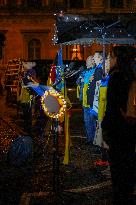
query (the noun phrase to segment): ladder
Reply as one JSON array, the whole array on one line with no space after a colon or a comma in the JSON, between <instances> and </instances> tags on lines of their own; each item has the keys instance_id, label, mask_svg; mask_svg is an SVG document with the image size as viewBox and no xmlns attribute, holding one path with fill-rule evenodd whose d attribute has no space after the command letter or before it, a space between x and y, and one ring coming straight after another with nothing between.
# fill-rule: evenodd
<instances>
[{"instance_id":1,"label":"ladder","mask_svg":"<svg viewBox=\"0 0 136 205\"><path fill-rule=\"evenodd\" d=\"M23 69L22 60L20 59L12 59L14 60L10 60L7 65L5 73L5 82L6 98L6 103L15 103L17 102L17 98L19 89L21 76Z\"/></svg>"}]
</instances>

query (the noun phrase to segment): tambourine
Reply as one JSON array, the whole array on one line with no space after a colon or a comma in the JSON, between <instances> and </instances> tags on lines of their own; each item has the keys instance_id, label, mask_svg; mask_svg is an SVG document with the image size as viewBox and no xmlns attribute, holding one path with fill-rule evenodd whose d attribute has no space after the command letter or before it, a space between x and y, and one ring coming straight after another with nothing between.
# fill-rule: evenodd
<instances>
[{"instance_id":1,"label":"tambourine","mask_svg":"<svg viewBox=\"0 0 136 205\"><path fill-rule=\"evenodd\" d=\"M43 109L46 114L47 115L52 118L61 118L63 116L66 109L66 102L62 95L55 90L53 89L51 89L47 91L46 90L43 96L41 98L41 104Z\"/></svg>"},{"instance_id":2,"label":"tambourine","mask_svg":"<svg viewBox=\"0 0 136 205\"><path fill-rule=\"evenodd\" d=\"M29 83L28 87L35 91L40 97L41 95L41 102L42 108L47 116L48 116L52 118L61 118L63 116L66 109L66 101L62 95L57 91L54 88L47 86L36 84Z\"/></svg>"}]
</instances>

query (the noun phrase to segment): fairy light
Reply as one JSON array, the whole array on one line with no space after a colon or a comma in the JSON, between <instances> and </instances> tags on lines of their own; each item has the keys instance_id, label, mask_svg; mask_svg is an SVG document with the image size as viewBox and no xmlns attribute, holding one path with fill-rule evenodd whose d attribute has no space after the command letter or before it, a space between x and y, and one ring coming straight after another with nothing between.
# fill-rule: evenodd
<instances>
[{"instance_id":1,"label":"fairy light","mask_svg":"<svg viewBox=\"0 0 136 205\"><path fill-rule=\"evenodd\" d=\"M56 24L54 24L54 34L52 40L53 44L55 45L58 41L58 35L57 34L58 32Z\"/></svg>"},{"instance_id":2,"label":"fairy light","mask_svg":"<svg viewBox=\"0 0 136 205\"><path fill-rule=\"evenodd\" d=\"M66 109L66 100L62 97L64 96L60 95L57 91L53 90L48 90L47 92L46 90L44 94L41 98L41 104L44 111L46 115L52 118L61 118L63 116ZM50 113L47 107L46 108L45 100L49 95L54 97L57 98L58 102L60 106L58 113Z\"/></svg>"}]
</instances>

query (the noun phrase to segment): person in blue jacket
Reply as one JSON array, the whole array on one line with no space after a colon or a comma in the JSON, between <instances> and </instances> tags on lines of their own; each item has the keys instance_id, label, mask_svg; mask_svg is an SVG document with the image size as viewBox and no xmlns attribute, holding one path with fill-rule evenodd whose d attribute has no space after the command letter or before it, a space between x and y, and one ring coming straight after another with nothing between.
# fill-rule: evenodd
<instances>
[{"instance_id":1,"label":"person in blue jacket","mask_svg":"<svg viewBox=\"0 0 136 205\"><path fill-rule=\"evenodd\" d=\"M79 100L81 101L83 110L84 120L85 131L87 142L88 143L90 143L90 137L92 134L92 130L91 126L92 120L90 117L90 105L87 103L88 99L87 91L89 84L93 77L93 75L95 71L95 66L96 68L95 63L93 57L94 56L89 56L86 61L86 67L87 69L82 72L76 82L79 87L80 87Z\"/></svg>"},{"instance_id":2,"label":"person in blue jacket","mask_svg":"<svg viewBox=\"0 0 136 205\"><path fill-rule=\"evenodd\" d=\"M94 97L95 95L96 83L100 83L98 82L102 79L103 75L102 60L103 60L102 56L102 52L96 51L93 58L95 63L96 64L94 73L91 80L90 81L88 85L87 94L88 98L87 96L87 104L91 105L90 106L90 117L89 115L90 121L90 132L88 137L88 141L90 144L94 144L93 143L95 137L96 127L97 114L99 113L96 113L93 109Z\"/></svg>"}]
</instances>

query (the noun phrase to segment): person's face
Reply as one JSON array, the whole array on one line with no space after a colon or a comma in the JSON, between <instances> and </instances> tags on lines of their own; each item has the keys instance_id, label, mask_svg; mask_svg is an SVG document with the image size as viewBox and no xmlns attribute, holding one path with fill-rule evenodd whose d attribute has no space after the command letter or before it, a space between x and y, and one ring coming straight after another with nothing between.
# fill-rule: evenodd
<instances>
[{"instance_id":1,"label":"person's face","mask_svg":"<svg viewBox=\"0 0 136 205\"><path fill-rule=\"evenodd\" d=\"M92 56L89 56L86 61L86 67L89 68L94 66L95 64L95 62Z\"/></svg>"},{"instance_id":2,"label":"person's face","mask_svg":"<svg viewBox=\"0 0 136 205\"><path fill-rule=\"evenodd\" d=\"M112 69L115 65L117 61L117 57L115 56L113 52L112 52L110 56L110 68Z\"/></svg>"},{"instance_id":3,"label":"person's face","mask_svg":"<svg viewBox=\"0 0 136 205\"><path fill-rule=\"evenodd\" d=\"M23 62L24 70L28 70L34 68L32 67L36 66L36 62Z\"/></svg>"},{"instance_id":4,"label":"person's face","mask_svg":"<svg viewBox=\"0 0 136 205\"><path fill-rule=\"evenodd\" d=\"M93 58L95 62L96 65L100 65L98 64L102 63L102 57L99 53L95 53Z\"/></svg>"}]
</instances>

